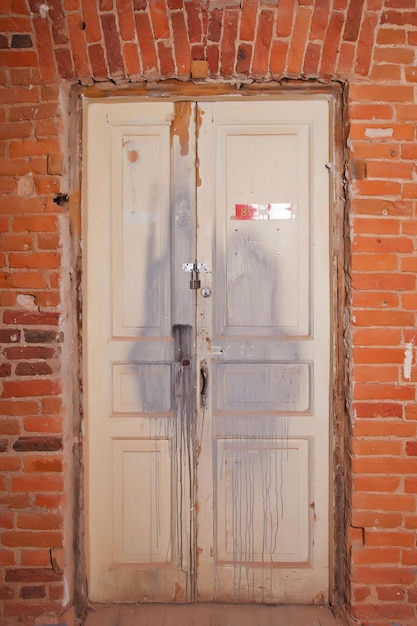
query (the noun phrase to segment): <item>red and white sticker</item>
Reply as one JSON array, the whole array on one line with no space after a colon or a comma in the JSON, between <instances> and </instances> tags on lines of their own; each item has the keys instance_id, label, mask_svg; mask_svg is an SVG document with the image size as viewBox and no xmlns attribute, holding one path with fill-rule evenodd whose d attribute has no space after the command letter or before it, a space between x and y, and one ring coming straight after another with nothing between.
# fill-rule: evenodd
<instances>
[{"instance_id":1,"label":"red and white sticker","mask_svg":"<svg viewBox=\"0 0 417 626\"><path fill-rule=\"evenodd\" d=\"M248 203L246 204L235 204L235 215L232 216L232 219L239 220L262 220L266 221L271 220L280 220L295 219L295 206L289 203L276 203L260 204Z\"/></svg>"}]
</instances>

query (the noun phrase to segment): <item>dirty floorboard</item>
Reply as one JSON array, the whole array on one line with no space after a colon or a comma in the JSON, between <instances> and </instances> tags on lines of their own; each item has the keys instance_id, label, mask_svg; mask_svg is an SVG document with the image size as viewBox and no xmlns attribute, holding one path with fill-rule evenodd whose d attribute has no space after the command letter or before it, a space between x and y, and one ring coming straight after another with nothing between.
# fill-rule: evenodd
<instances>
[{"instance_id":1,"label":"dirty floorboard","mask_svg":"<svg viewBox=\"0 0 417 626\"><path fill-rule=\"evenodd\" d=\"M90 609L84 626L342 626L346 623L334 617L331 610L327 607L313 606L281 606L277 607L253 605L224 605L220 604L166 605L121 605L102 608L98 607Z\"/></svg>"}]
</instances>

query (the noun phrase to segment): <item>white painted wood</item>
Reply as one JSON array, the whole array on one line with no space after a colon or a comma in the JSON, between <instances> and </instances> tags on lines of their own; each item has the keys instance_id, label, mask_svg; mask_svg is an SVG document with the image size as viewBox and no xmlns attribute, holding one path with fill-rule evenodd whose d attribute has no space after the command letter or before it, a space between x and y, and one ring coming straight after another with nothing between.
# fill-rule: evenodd
<instances>
[{"instance_id":1,"label":"white painted wood","mask_svg":"<svg viewBox=\"0 0 417 626\"><path fill-rule=\"evenodd\" d=\"M97 101L86 104L83 241L84 249L84 322L87 468L87 557L90 600L97 602L176 601L283 603L315 603L328 601L329 381L330 346L329 241L329 116L327 99L190 103ZM200 274L201 285L210 295L189 288L190 275L181 266L198 260L209 270Z\"/></svg>"},{"instance_id":2,"label":"white painted wood","mask_svg":"<svg viewBox=\"0 0 417 626\"><path fill-rule=\"evenodd\" d=\"M312 603L328 599L329 371L329 180L326 165L329 160L329 116L327 100L199 103L201 123L198 140L199 168L198 207L198 258L210 267L203 284L212 290L211 299L197 298L198 359L207 363L209 384L208 403L199 411L199 428L202 438L199 461L197 538L199 554L198 597L201 601L282 603Z\"/></svg>"},{"instance_id":3,"label":"white painted wood","mask_svg":"<svg viewBox=\"0 0 417 626\"><path fill-rule=\"evenodd\" d=\"M193 542L191 466L194 452L189 434L194 414L193 407L178 403L177 397L189 383L190 376L182 366L173 330L178 324L189 326L193 323L195 294L188 288L188 276L183 275L179 261L184 256L195 259L195 136L192 107L166 103L99 102L85 104L85 166L83 210L84 292L84 378L85 382L87 559L89 597L94 602L129 601L166 601L190 599L194 564L190 547Z\"/></svg>"}]
</instances>

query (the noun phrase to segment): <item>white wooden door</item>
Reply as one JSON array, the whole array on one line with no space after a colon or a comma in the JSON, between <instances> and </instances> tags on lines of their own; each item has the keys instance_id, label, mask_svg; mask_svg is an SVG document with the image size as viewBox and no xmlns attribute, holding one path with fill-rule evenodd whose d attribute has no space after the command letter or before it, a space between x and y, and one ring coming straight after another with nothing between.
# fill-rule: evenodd
<instances>
[{"instance_id":1,"label":"white wooden door","mask_svg":"<svg viewBox=\"0 0 417 626\"><path fill-rule=\"evenodd\" d=\"M160 102L90 102L85 105L84 280L84 341L87 442L87 565L90 600L98 602L137 601L300 602L326 601L328 595L329 385L330 342L329 289L329 139L328 101L323 98L300 101ZM196 262L201 270L199 276L189 271Z\"/></svg>"}]
</instances>

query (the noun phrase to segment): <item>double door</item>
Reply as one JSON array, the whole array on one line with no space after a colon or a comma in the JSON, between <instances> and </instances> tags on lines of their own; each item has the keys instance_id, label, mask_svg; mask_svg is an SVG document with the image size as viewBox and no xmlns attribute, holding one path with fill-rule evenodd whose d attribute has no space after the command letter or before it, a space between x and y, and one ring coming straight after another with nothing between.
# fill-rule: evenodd
<instances>
[{"instance_id":1,"label":"double door","mask_svg":"<svg viewBox=\"0 0 417 626\"><path fill-rule=\"evenodd\" d=\"M89 101L85 104L83 225L84 387L86 431L86 548L89 595L92 602L214 602L307 603L327 600L329 549L329 367L330 361L329 266L329 104L325 98L299 100L235 100L215 102Z\"/></svg>"}]
</instances>

